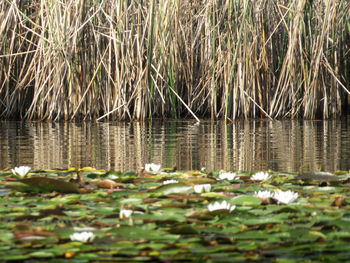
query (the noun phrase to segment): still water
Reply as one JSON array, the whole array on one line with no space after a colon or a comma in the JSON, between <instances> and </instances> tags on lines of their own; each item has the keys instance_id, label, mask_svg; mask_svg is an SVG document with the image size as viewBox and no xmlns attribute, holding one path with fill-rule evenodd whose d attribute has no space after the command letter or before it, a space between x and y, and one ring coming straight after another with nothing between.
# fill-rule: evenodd
<instances>
[{"instance_id":1,"label":"still water","mask_svg":"<svg viewBox=\"0 0 350 263\"><path fill-rule=\"evenodd\" d=\"M221 170L272 170L292 172L303 171L318 171L321 166L324 171L350 170L350 117L340 120L317 121L293 120L274 121L262 120L244 120L231 123L204 121L198 124L193 121L168 121L147 123L137 122L120 122L98 123L93 122L71 123L4 122L0 122L0 169L24 165L30 166L34 169L45 168L62 168L92 166L100 169L125 171L137 169L147 163L152 162L160 164L164 167L171 167L175 166L179 169L198 169L203 168Z\"/></svg>"}]
</instances>

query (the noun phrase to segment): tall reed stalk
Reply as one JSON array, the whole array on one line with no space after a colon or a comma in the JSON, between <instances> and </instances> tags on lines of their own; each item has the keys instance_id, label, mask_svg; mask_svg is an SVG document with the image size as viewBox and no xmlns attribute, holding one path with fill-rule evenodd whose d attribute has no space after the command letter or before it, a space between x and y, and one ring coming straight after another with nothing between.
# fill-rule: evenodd
<instances>
[{"instance_id":1,"label":"tall reed stalk","mask_svg":"<svg viewBox=\"0 0 350 263\"><path fill-rule=\"evenodd\" d=\"M113 120L158 118L203 117L234 119L256 117L279 118L329 118L348 113L350 100L350 2L337 0L324 1L318 0L219 0L191 1L169 0L100 0L37 0L31 1L5 0L0 2L0 119L36 119L41 120L106 119Z\"/></svg>"}]
</instances>

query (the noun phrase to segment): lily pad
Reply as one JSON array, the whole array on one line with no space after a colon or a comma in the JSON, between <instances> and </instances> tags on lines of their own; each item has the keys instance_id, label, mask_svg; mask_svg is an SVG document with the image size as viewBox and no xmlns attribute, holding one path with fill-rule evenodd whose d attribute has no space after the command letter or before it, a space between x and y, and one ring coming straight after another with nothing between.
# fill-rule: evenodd
<instances>
[{"instance_id":1,"label":"lily pad","mask_svg":"<svg viewBox=\"0 0 350 263\"><path fill-rule=\"evenodd\" d=\"M29 192L55 192L53 191L64 193L79 193L79 189L78 188L75 184L52 178L44 177L30 177L32 178L27 178L21 179L15 182L11 182L6 184L7 187L20 191Z\"/></svg>"},{"instance_id":2,"label":"lily pad","mask_svg":"<svg viewBox=\"0 0 350 263\"><path fill-rule=\"evenodd\" d=\"M299 174L299 175L295 177L300 180L310 180L323 181L327 182L328 181L339 181L340 179L340 178L331 173L327 172L308 172L310 173L305 173Z\"/></svg>"},{"instance_id":3,"label":"lily pad","mask_svg":"<svg viewBox=\"0 0 350 263\"><path fill-rule=\"evenodd\" d=\"M170 183L172 184L163 185L156 189L155 192L160 193L164 194L162 195L177 194L188 194L193 192L193 187L191 186L179 183Z\"/></svg>"},{"instance_id":4,"label":"lily pad","mask_svg":"<svg viewBox=\"0 0 350 263\"><path fill-rule=\"evenodd\" d=\"M258 198L254 196L248 195L240 195L242 196L233 197L235 198L231 199L230 203L236 205L253 206L259 205L261 204L261 200Z\"/></svg>"},{"instance_id":5,"label":"lily pad","mask_svg":"<svg viewBox=\"0 0 350 263\"><path fill-rule=\"evenodd\" d=\"M180 171L170 174L151 174L127 175L122 172L109 171L108 175L88 176L98 172L89 168L84 172L77 168L71 171L49 171L31 172L33 177L20 180L14 179L10 181L6 174L0 175L0 233L2 244L0 248L0 257L4 260L19 260L35 259L47 262L66 261L164 261L168 262L189 261L198 262L207 261L220 262L229 260L235 262L249 261L264 262L274 261L279 262L291 259L295 261L311 260L320 261L334 261L347 260L347 250L350 233L350 207L349 186L342 180L349 177L349 173L339 176L324 174L318 175L321 180L339 178L341 183L319 184L315 179L304 179L307 183L296 180L296 175L283 176L283 180L277 181L278 175L269 183L252 182L249 176L242 176L239 183L226 182L212 180L211 174L193 174ZM272 194L278 190L298 192L298 199L290 203L263 202L252 193L259 191L268 191ZM94 236L93 242L70 241L71 234L88 232ZM217 202L221 203L225 200L228 204L237 206L231 212L226 208L212 211L208 211L208 205ZM210 183L212 192L195 194L193 186L200 183ZM165 185L160 185L165 180L173 179L181 182ZM96 183L108 183L106 188L93 186ZM12 192L8 187L22 191L28 193ZM122 183L122 188L114 187L114 183ZM127 210L127 216L120 216L122 210ZM80 180L71 180L76 175L80 175ZM3 190L7 191L6 195L1 194Z\"/></svg>"}]
</instances>

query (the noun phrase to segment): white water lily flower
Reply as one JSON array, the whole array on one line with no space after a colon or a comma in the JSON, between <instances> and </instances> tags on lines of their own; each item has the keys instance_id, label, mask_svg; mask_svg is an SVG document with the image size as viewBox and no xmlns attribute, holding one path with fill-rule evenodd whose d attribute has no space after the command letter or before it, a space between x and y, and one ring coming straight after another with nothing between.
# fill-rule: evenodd
<instances>
[{"instance_id":1,"label":"white water lily flower","mask_svg":"<svg viewBox=\"0 0 350 263\"><path fill-rule=\"evenodd\" d=\"M238 180L240 177L235 174L237 173L224 172L226 173L223 173L219 174L218 179L220 180L224 180L226 179L230 181L233 180Z\"/></svg>"},{"instance_id":2,"label":"white water lily flower","mask_svg":"<svg viewBox=\"0 0 350 263\"><path fill-rule=\"evenodd\" d=\"M259 191L254 193L258 198L263 199L273 198L274 197L274 193L269 191Z\"/></svg>"},{"instance_id":3,"label":"white water lily flower","mask_svg":"<svg viewBox=\"0 0 350 263\"><path fill-rule=\"evenodd\" d=\"M178 183L178 181L176 180L170 179L172 180L169 180L163 181L163 185L171 184L174 183Z\"/></svg>"},{"instance_id":4,"label":"white water lily flower","mask_svg":"<svg viewBox=\"0 0 350 263\"><path fill-rule=\"evenodd\" d=\"M70 239L73 241L77 241L85 243L91 241L93 241L95 237L96 236L92 233L94 232L83 232L79 233L75 233L71 235L70 234Z\"/></svg>"},{"instance_id":5,"label":"white water lily flower","mask_svg":"<svg viewBox=\"0 0 350 263\"><path fill-rule=\"evenodd\" d=\"M27 175L31 169L31 167L27 166L21 166L19 167L15 167L15 168L11 170L13 174L18 176L22 178L26 176L24 175Z\"/></svg>"},{"instance_id":6,"label":"white water lily flower","mask_svg":"<svg viewBox=\"0 0 350 263\"><path fill-rule=\"evenodd\" d=\"M112 174L107 176L109 177L107 178L114 180L120 178L118 176Z\"/></svg>"},{"instance_id":7,"label":"white water lily flower","mask_svg":"<svg viewBox=\"0 0 350 263\"><path fill-rule=\"evenodd\" d=\"M264 172L259 172L255 173L254 175L252 175L250 179L254 181L263 181L267 180L271 178L271 175L267 174L269 173Z\"/></svg>"},{"instance_id":8,"label":"white water lily flower","mask_svg":"<svg viewBox=\"0 0 350 263\"><path fill-rule=\"evenodd\" d=\"M122 219L126 218L129 218L133 212L133 210L125 209L121 209L120 212L120 218Z\"/></svg>"},{"instance_id":9,"label":"white water lily flower","mask_svg":"<svg viewBox=\"0 0 350 263\"><path fill-rule=\"evenodd\" d=\"M209 184L198 184L200 185L196 185L194 186L194 190L196 193L209 192L210 192L211 188L211 185Z\"/></svg>"},{"instance_id":10,"label":"white water lily flower","mask_svg":"<svg viewBox=\"0 0 350 263\"><path fill-rule=\"evenodd\" d=\"M298 198L298 193L294 192L289 190L284 192L285 191L277 190L274 194L274 198L279 202L277 203L288 204L294 201Z\"/></svg>"},{"instance_id":11,"label":"white water lily flower","mask_svg":"<svg viewBox=\"0 0 350 263\"><path fill-rule=\"evenodd\" d=\"M148 172L155 172L155 173L160 171L161 167L161 165L159 165L152 163L148 163L150 164L145 164L145 170Z\"/></svg>"},{"instance_id":12,"label":"white water lily flower","mask_svg":"<svg viewBox=\"0 0 350 263\"><path fill-rule=\"evenodd\" d=\"M233 211L236 207L237 206L229 204L226 200L225 200L220 203L217 201L208 205L207 207L209 211L222 210L229 210L229 212Z\"/></svg>"}]
</instances>

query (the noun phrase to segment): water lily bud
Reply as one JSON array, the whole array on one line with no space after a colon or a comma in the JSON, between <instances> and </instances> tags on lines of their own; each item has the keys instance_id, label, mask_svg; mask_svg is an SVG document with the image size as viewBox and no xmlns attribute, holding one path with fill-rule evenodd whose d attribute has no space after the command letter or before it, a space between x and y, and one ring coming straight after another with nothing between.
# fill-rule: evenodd
<instances>
[{"instance_id":1,"label":"water lily bud","mask_svg":"<svg viewBox=\"0 0 350 263\"><path fill-rule=\"evenodd\" d=\"M121 209L120 212L120 219L122 219L129 218L133 212L133 210L125 209Z\"/></svg>"}]
</instances>

